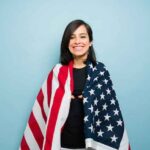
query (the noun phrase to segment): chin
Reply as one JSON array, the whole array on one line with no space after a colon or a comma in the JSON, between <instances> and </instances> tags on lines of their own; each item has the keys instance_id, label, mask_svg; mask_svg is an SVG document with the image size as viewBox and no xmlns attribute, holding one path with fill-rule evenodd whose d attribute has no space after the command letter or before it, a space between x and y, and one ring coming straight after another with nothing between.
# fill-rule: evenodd
<instances>
[{"instance_id":1,"label":"chin","mask_svg":"<svg viewBox=\"0 0 150 150\"><path fill-rule=\"evenodd\" d=\"M76 57L87 57L87 54L73 54L75 58Z\"/></svg>"}]
</instances>

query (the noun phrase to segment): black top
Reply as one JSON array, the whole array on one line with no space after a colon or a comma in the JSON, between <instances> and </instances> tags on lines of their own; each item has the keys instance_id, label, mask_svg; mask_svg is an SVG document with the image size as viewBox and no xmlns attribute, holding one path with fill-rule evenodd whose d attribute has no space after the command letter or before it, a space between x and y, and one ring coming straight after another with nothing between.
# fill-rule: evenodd
<instances>
[{"instance_id":1,"label":"black top","mask_svg":"<svg viewBox=\"0 0 150 150\"><path fill-rule=\"evenodd\" d=\"M61 147L66 148L85 148L84 128L83 123L84 114L83 107L83 99L77 97L78 95L82 95L82 92L85 84L86 78L86 67L80 69L74 68L73 69L74 87L73 95L75 96L75 99L71 99L71 101L69 113L68 117L66 121L63 129L61 135Z\"/></svg>"}]
</instances>

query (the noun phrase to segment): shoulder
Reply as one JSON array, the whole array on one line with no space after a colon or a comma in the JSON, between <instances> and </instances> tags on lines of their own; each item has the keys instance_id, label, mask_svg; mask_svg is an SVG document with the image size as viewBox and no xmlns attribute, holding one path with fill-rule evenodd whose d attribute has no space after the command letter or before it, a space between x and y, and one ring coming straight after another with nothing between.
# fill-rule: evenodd
<instances>
[{"instance_id":1,"label":"shoulder","mask_svg":"<svg viewBox=\"0 0 150 150\"><path fill-rule=\"evenodd\" d=\"M96 64L96 68L99 73L99 75L110 76L109 72L105 64L102 62L97 61Z\"/></svg>"},{"instance_id":2,"label":"shoulder","mask_svg":"<svg viewBox=\"0 0 150 150\"><path fill-rule=\"evenodd\" d=\"M64 65L60 63L59 63L55 65L52 70L53 72L53 74L67 74L68 73L69 65Z\"/></svg>"},{"instance_id":3,"label":"shoulder","mask_svg":"<svg viewBox=\"0 0 150 150\"><path fill-rule=\"evenodd\" d=\"M102 71L106 70L106 67L104 63L99 61L96 61L96 63L93 63L89 61L87 64L87 65L89 69L89 70L98 71Z\"/></svg>"},{"instance_id":4,"label":"shoulder","mask_svg":"<svg viewBox=\"0 0 150 150\"><path fill-rule=\"evenodd\" d=\"M92 66L95 67L97 71L105 71L106 69L106 67L104 63L99 61L96 61L96 64Z\"/></svg>"},{"instance_id":5,"label":"shoulder","mask_svg":"<svg viewBox=\"0 0 150 150\"><path fill-rule=\"evenodd\" d=\"M50 71L49 70L48 76L52 76L50 75L54 74L59 71L59 70L62 66L62 64L58 63L54 65Z\"/></svg>"},{"instance_id":6,"label":"shoulder","mask_svg":"<svg viewBox=\"0 0 150 150\"><path fill-rule=\"evenodd\" d=\"M54 65L53 70L57 69L63 66L61 63L56 63L58 64Z\"/></svg>"},{"instance_id":7,"label":"shoulder","mask_svg":"<svg viewBox=\"0 0 150 150\"><path fill-rule=\"evenodd\" d=\"M106 65L102 62L98 61L96 61L96 67L100 68L104 68L105 66Z\"/></svg>"}]
</instances>

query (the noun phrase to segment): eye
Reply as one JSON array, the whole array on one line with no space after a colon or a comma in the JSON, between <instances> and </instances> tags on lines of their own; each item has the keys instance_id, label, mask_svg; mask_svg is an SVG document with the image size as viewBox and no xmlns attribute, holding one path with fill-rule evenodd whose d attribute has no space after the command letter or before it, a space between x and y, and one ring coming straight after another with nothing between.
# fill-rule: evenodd
<instances>
[{"instance_id":1,"label":"eye","mask_svg":"<svg viewBox=\"0 0 150 150\"><path fill-rule=\"evenodd\" d=\"M82 35L81 38L86 38L86 36L84 35Z\"/></svg>"},{"instance_id":2,"label":"eye","mask_svg":"<svg viewBox=\"0 0 150 150\"><path fill-rule=\"evenodd\" d=\"M75 37L76 36L72 35L71 34L70 39L74 39Z\"/></svg>"}]
</instances>

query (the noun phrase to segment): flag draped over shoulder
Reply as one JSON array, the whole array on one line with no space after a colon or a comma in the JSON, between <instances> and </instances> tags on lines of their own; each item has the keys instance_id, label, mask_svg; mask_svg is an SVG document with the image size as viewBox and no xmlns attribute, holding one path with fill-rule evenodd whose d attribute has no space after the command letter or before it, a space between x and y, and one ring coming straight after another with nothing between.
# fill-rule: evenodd
<instances>
[{"instance_id":1,"label":"flag draped over shoulder","mask_svg":"<svg viewBox=\"0 0 150 150\"><path fill-rule=\"evenodd\" d=\"M70 103L70 99L73 88L73 84L71 76L72 76L72 65L71 62L69 66L63 66L59 64L56 65L49 74L38 94L37 98L35 102L24 133L20 146L20 150L60 150L60 137L61 129L64 124L68 114L69 110Z\"/></svg>"},{"instance_id":2,"label":"flag draped over shoulder","mask_svg":"<svg viewBox=\"0 0 150 150\"><path fill-rule=\"evenodd\" d=\"M127 132L126 132L123 120L116 95L114 88L113 90L113 85L108 71L103 63L97 62L96 66L93 66L92 63L89 63L87 69L88 74L87 76L87 80L83 92L84 114L84 127L86 142L86 147L91 147L97 150L130 150L130 147L128 139Z\"/></svg>"},{"instance_id":3,"label":"flag draped over shoulder","mask_svg":"<svg viewBox=\"0 0 150 150\"><path fill-rule=\"evenodd\" d=\"M91 147L97 150L130 150L128 138L119 106L114 89L113 89L111 80L108 71L103 64L99 62L94 66L89 61L87 64L87 78L85 86L83 91L84 121L84 127L85 139L86 147ZM73 91L73 64L71 61L68 66L59 64L56 65L49 74L38 94L37 99L36 99L31 113L20 145L19 150L60 150L61 145L60 140L61 135L61 131L66 120L68 115L70 106L71 94Z\"/></svg>"}]
</instances>

